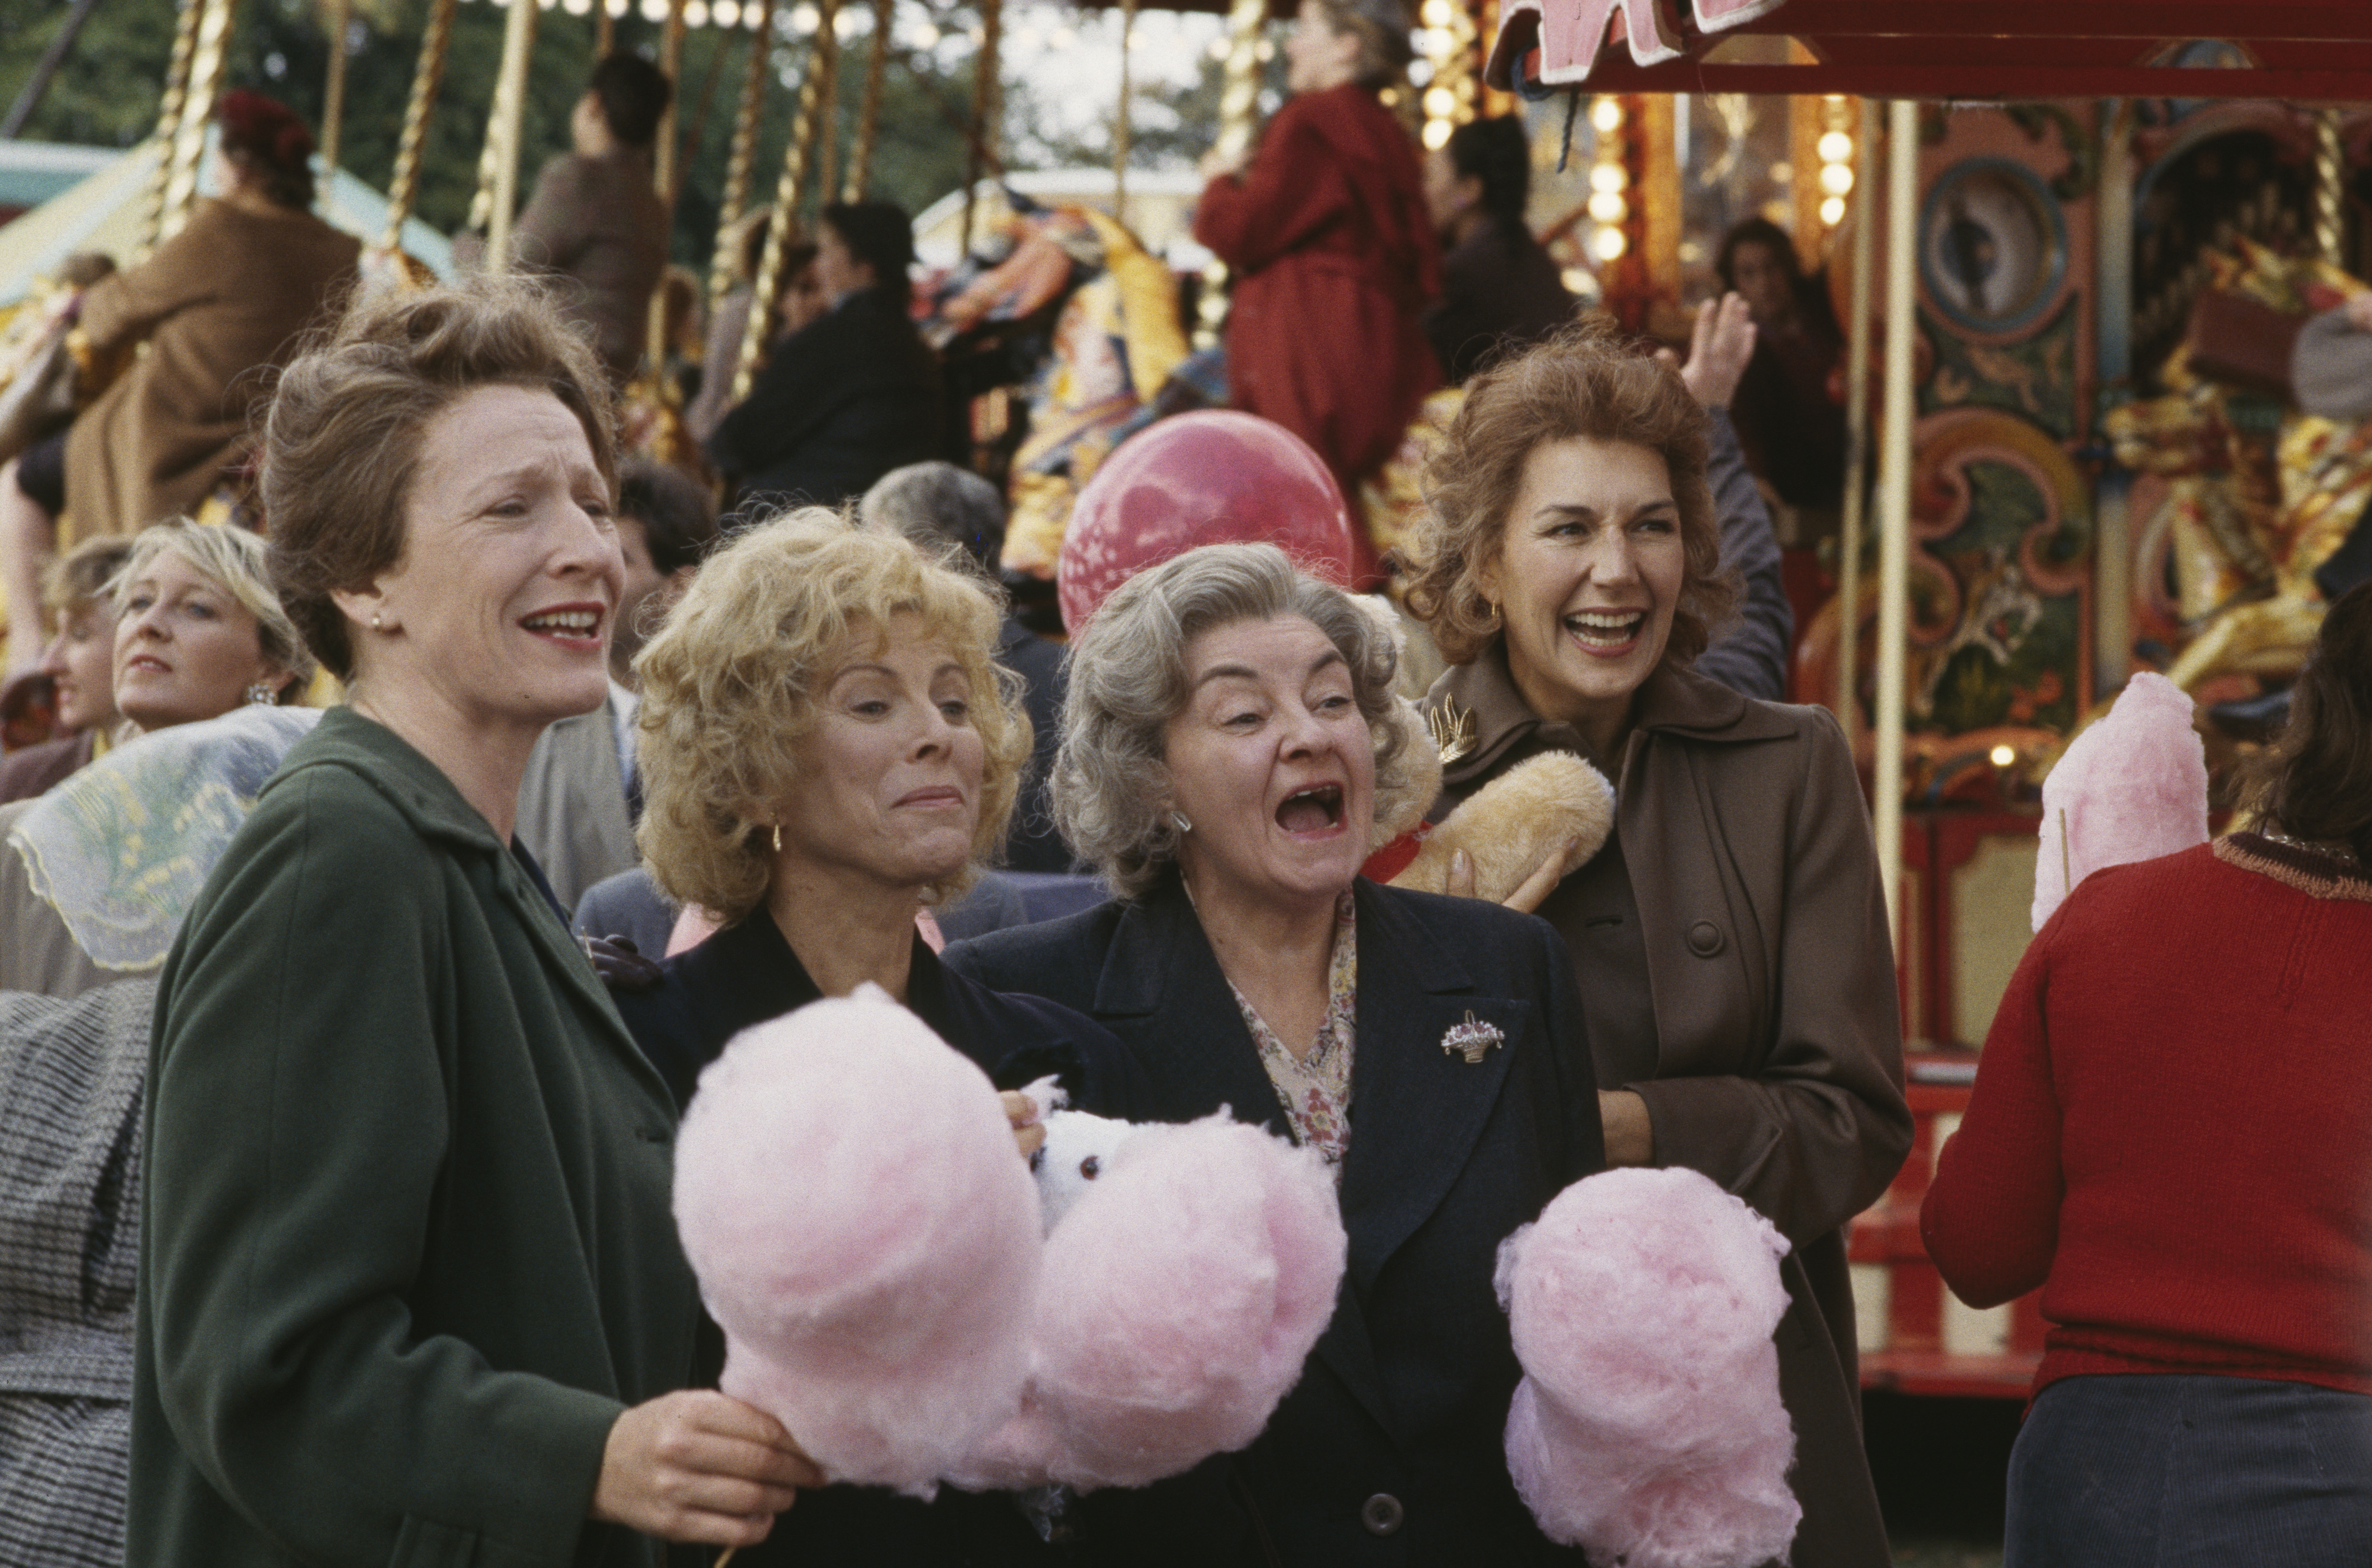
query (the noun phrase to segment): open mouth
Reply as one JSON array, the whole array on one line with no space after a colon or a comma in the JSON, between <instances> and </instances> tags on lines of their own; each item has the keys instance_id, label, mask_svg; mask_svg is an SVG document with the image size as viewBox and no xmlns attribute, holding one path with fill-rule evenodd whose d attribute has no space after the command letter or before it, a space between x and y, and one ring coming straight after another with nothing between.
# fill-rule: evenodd
<instances>
[{"instance_id":1,"label":"open mouth","mask_svg":"<svg viewBox=\"0 0 2372 1568\"><path fill-rule=\"evenodd\" d=\"M599 641L603 611L597 608L579 606L555 608L523 618L518 624L529 633L564 642L594 643Z\"/></svg>"},{"instance_id":2,"label":"open mouth","mask_svg":"<svg viewBox=\"0 0 2372 1568\"><path fill-rule=\"evenodd\" d=\"M1290 835L1321 834L1340 827L1343 814L1343 790L1341 784L1331 783L1309 786L1287 796L1277 808L1274 816L1279 826Z\"/></svg>"},{"instance_id":3,"label":"open mouth","mask_svg":"<svg viewBox=\"0 0 2372 1568\"><path fill-rule=\"evenodd\" d=\"M1646 610L1621 610L1613 611L1583 611L1565 615L1562 625L1587 652L1614 654L1628 652L1643 634L1647 618Z\"/></svg>"}]
</instances>

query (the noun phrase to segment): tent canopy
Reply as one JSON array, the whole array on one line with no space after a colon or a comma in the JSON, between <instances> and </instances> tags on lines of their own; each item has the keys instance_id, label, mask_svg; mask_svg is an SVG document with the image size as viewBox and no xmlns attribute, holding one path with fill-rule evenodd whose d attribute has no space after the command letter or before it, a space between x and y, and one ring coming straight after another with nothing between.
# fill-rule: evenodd
<instances>
[{"instance_id":1,"label":"tent canopy","mask_svg":"<svg viewBox=\"0 0 2372 1568\"><path fill-rule=\"evenodd\" d=\"M1520 62L1526 82L1600 92L1828 94L1934 99L2003 99L2099 97L2278 98L2326 101L2372 99L2372 0L1510 0L1490 64L1489 81L1505 87ZM1725 61L1725 33L1789 36L1811 59L1789 65ZM2190 45L2200 39L2226 46L2203 51Z\"/></svg>"}]
</instances>

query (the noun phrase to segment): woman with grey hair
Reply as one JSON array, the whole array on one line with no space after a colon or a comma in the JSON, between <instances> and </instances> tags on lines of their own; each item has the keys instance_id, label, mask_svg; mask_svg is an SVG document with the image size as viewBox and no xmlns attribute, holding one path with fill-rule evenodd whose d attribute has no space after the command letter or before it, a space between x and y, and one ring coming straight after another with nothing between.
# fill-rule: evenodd
<instances>
[{"instance_id":1,"label":"woman with grey hair","mask_svg":"<svg viewBox=\"0 0 2372 1568\"><path fill-rule=\"evenodd\" d=\"M994 988L1036 993L1091 1015L1121 1041L1128 1101L1087 1108L1135 1120L1183 1121L1223 1109L1320 1152L1335 1174L1350 1249L1348 1289L1300 1380L1253 1447L1142 1492L1091 1494L1080 1522L1098 1551L1132 1562L1343 1562L1403 1534L1409 1563L1564 1560L1536 1528L1509 1482L1499 1435L1519 1372L1492 1284L1497 1244L1564 1186L1601 1167L1601 1132L1572 969L1552 927L1496 905L1378 887L1358 875L1369 850L1434 787L1414 714L1393 694L1397 654L1389 633L1343 590L1300 572L1273 545L1224 544L1197 549L1140 574L1113 593L1075 644L1052 799L1064 836L1120 895L1094 911L950 947L947 965Z\"/></svg>"}]
</instances>

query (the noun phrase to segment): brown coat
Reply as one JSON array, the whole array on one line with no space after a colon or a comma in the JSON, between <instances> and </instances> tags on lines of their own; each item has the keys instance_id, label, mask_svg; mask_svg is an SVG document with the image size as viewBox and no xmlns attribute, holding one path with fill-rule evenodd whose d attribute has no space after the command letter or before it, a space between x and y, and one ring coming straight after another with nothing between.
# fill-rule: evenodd
<instances>
[{"instance_id":1,"label":"brown coat","mask_svg":"<svg viewBox=\"0 0 2372 1568\"><path fill-rule=\"evenodd\" d=\"M124 352L145 339L149 347L73 425L66 449L66 500L76 539L127 534L194 507L212 491L243 447L251 407L270 390L267 371L286 363L302 331L351 287L355 279L360 243L309 214L283 209L264 213L207 198L197 203L185 226L148 261L92 288L84 303L80 326L99 358Z\"/></svg>"},{"instance_id":2,"label":"brown coat","mask_svg":"<svg viewBox=\"0 0 2372 1568\"><path fill-rule=\"evenodd\" d=\"M1799 1439L1793 1483L1806 1513L1791 1558L1796 1568L1861 1568L1890 1561L1861 1441L1855 1333L1843 1227L1883 1192L1909 1150L1913 1127L1904 1098L1895 974L1875 853L1853 762L1841 732L1825 710L1753 701L1669 663L1645 681L1617 781L1617 830L1645 949L1645 974L1603 973L1579 962L1585 942L1572 922L1560 922L1584 989L1645 985L1653 1006L1657 1065L1652 1080L1622 1084L1647 1102L1658 1164L1701 1170L1770 1218L1796 1246L1782 1266L1792 1306L1777 1332L1783 1392ZM1550 749L1589 754L1570 726L1543 724L1524 706L1496 644L1471 663L1446 672L1427 698L1472 713L1477 747L1446 769L1443 809L1522 759Z\"/></svg>"},{"instance_id":3,"label":"brown coat","mask_svg":"<svg viewBox=\"0 0 2372 1568\"><path fill-rule=\"evenodd\" d=\"M523 268L556 276L555 298L566 315L591 327L605 362L620 380L633 376L647 346L649 302L665 271L668 254L668 208L654 188L650 160L641 153L623 151L599 157L565 153L547 161L512 233L512 255Z\"/></svg>"}]
</instances>

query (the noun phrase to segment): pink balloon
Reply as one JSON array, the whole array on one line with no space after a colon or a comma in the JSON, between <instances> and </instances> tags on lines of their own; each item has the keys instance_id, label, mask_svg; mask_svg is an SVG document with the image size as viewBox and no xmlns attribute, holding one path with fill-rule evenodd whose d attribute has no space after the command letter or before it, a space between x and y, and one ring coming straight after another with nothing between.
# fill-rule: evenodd
<instances>
[{"instance_id":1,"label":"pink balloon","mask_svg":"<svg viewBox=\"0 0 2372 1568\"><path fill-rule=\"evenodd\" d=\"M1076 635L1110 592L1132 575L1200 545L1231 541L1275 543L1308 568L1347 587L1353 560L1352 522L1341 491L1321 459L1300 438L1274 423L1236 411L1202 411L1162 419L1118 447L1078 495L1058 562L1059 600L1066 631Z\"/></svg>"}]
</instances>

